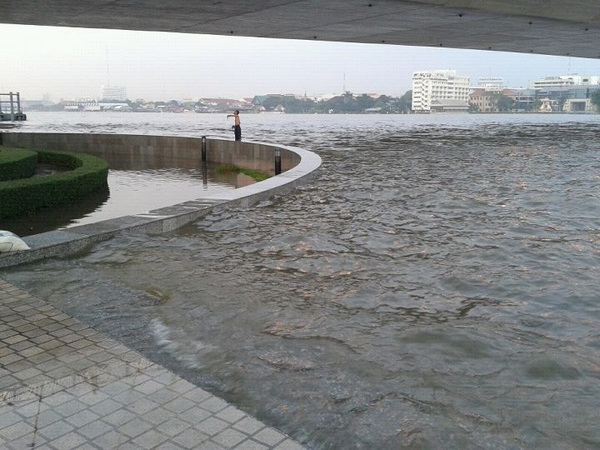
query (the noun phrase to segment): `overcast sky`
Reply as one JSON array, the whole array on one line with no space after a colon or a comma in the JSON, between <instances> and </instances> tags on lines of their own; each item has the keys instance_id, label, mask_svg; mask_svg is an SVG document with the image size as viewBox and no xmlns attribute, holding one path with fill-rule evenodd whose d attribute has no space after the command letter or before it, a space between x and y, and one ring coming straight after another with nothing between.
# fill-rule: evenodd
<instances>
[{"instance_id":1,"label":"overcast sky","mask_svg":"<svg viewBox=\"0 0 600 450\"><path fill-rule=\"evenodd\" d=\"M0 55L0 92L19 91L24 99L40 99L47 93L53 101L85 97L99 98L102 85L125 86L129 99L164 100L215 97L239 98L268 93L318 94L341 93L344 88L355 93L376 93L399 96L411 88L411 73L422 70L455 69L461 75L470 77L472 86L482 77L502 77L509 87L531 87L534 80L549 76L573 74L600 75L600 60L523 54L404 46L341 43L167 33L9 25L0 25L4 43Z\"/></svg>"}]
</instances>

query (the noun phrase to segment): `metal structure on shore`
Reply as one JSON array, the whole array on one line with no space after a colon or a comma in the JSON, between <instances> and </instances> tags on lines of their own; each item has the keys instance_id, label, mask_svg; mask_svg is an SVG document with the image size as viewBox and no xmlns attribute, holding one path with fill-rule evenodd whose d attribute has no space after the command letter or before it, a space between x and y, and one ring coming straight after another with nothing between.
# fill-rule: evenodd
<instances>
[{"instance_id":1,"label":"metal structure on shore","mask_svg":"<svg viewBox=\"0 0 600 450\"><path fill-rule=\"evenodd\" d=\"M8 92L10 93L0 93L0 121L23 121L27 120L27 116L23 112L21 106L20 97L20 93Z\"/></svg>"}]
</instances>

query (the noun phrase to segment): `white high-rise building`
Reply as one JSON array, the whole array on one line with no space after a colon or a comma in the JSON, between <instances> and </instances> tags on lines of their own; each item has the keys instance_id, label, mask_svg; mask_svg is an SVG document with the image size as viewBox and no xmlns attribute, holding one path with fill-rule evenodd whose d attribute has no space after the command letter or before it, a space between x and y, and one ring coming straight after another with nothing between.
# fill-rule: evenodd
<instances>
[{"instance_id":1,"label":"white high-rise building","mask_svg":"<svg viewBox=\"0 0 600 450\"><path fill-rule=\"evenodd\" d=\"M487 77L485 78L479 78L478 82L478 86L483 89L490 90L501 91L504 87L504 82L503 78L495 77Z\"/></svg>"},{"instance_id":2,"label":"white high-rise building","mask_svg":"<svg viewBox=\"0 0 600 450\"><path fill-rule=\"evenodd\" d=\"M537 89L559 88L562 87L575 86L600 85L600 76L590 76L568 75L565 76L561 76L547 77L541 80L534 81L534 88Z\"/></svg>"},{"instance_id":3,"label":"white high-rise building","mask_svg":"<svg viewBox=\"0 0 600 450\"><path fill-rule=\"evenodd\" d=\"M412 109L416 112L430 112L432 101L455 100L463 101L468 104L469 97L471 90L470 85L470 79L467 77L459 76L455 70L437 70L435 71L426 71L414 72L412 78Z\"/></svg>"},{"instance_id":4,"label":"white high-rise building","mask_svg":"<svg viewBox=\"0 0 600 450\"><path fill-rule=\"evenodd\" d=\"M102 100L123 101L127 99L126 88L121 86L117 86L103 85L102 88L102 93L101 98Z\"/></svg>"}]
</instances>

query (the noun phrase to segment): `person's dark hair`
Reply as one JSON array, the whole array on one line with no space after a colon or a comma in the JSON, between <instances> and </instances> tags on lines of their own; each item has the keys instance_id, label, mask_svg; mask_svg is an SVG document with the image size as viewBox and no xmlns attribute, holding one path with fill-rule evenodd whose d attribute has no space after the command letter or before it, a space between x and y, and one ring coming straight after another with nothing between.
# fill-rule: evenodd
<instances>
[{"instance_id":1,"label":"person's dark hair","mask_svg":"<svg viewBox=\"0 0 600 450\"><path fill-rule=\"evenodd\" d=\"M234 112L234 113L239 114L239 110L236 109Z\"/></svg>"}]
</instances>

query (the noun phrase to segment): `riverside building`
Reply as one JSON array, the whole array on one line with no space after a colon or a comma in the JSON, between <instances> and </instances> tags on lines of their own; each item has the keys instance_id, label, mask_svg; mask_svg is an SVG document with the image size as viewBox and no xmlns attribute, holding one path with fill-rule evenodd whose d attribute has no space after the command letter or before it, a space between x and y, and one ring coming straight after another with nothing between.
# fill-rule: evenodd
<instances>
[{"instance_id":1,"label":"riverside building","mask_svg":"<svg viewBox=\"0 0 600 450\"><path fill-rule=\"evenodd\" d=\"M550 105L552 112L576 112L581 113L588 112L594 112L596 109L591 100L592 95L600 89L600 76L563 75L561 76L547 77L534 82L534 87L536 98Z\"/></svg>"},{"instance_id":2,"label":"riverside building","mask_svg":"<svg viewBox=\"0 0 600 450\"><path fill-rule=\"evenodd\" d=\"M116 86L102 85L102 92L101 97L103 100L118 101L123 101L127 99L126 88L122 86Z\"/></svg>"},{"instance_id":3,"label":"riverside building","mask_svg":"<svg viewBox=\"0 0 600 450\"><path fill-rule=\"evenodd\" d=\"M415 113L428 113L432 111L432 104L439 112L444 110L443 104L448 103L454 111L460 105L461 109L468 110L469 95L471 91L469 77L459 76L455 70L438 70L434 71L426 71L414 72L412 78L412 108Z\"/></svg>"}]
</instances>

